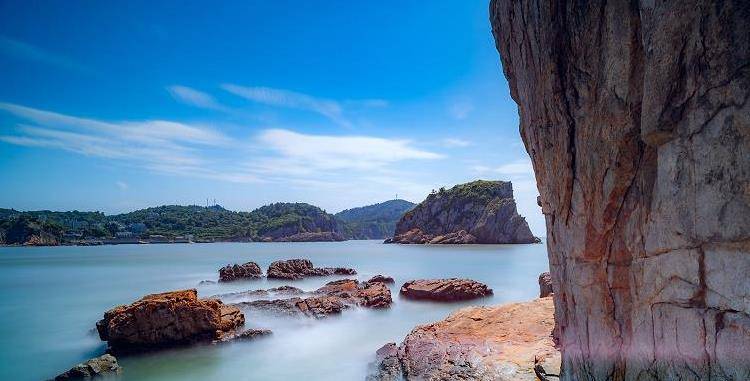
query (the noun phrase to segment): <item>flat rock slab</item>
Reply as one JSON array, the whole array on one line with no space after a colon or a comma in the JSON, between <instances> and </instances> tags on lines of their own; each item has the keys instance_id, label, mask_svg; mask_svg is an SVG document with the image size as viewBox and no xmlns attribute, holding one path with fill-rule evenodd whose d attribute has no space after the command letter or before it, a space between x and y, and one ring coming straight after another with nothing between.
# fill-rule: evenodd
<instances>
[{"instance_id":1,"label":"flat rock slab","mask_svg":"<svg viewBox=\"0 0 750 381\"><path fill-rule=\"evenodd\" d=\"M395 344L386 345L378 351L376 363L368 380L455 380L502 381L537 381L535 367L544 369L546 374L559 374L560 355L553 342L552 335L554 324L554 307L552 298L543 298L527 302L491 307L473 307L461 309L439 322L416 327L396 350Z\"/></svg>"},{"instance_id":2,"label":"flat rock slab","mask_svg":"<svg viewBox=\"0 0 750 381\"><path fill-rule=\"evenodd\" d=\"M407 298L450 302L454 301L469 300L490 295L494 292L487 285L473 280L467 279L449 278L451 279L437 279L415 280L404 283L400 290L400 294Z\"/></svg>"}]
</instances>

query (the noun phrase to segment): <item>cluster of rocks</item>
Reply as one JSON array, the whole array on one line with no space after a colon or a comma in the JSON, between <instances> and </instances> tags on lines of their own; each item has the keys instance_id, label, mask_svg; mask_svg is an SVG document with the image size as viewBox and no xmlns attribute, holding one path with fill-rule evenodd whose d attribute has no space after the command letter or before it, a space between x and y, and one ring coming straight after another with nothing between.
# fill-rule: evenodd
<instances>
[{"instance_id":1,"label":"cluster of rocks","mask_svg":"<svg viewBox=\"0 0 750 381\"><path fill-rule=\"evenodd\" d=\"M543 298L528 302L511 304L495 307L472 307L461 309L442 321L417 327L408 334L400 347L394 343L388 343L376 352L376 360L367 381L426 380L532 381L540 379L556 379L560 368L560 356L551 335L554 325L554 306L551 298Z\"/></svg>"},{"instance_id":2,"label":"cluster of rocks","mask_svg":"<svg viewBox=\"0 0 750 381\"><path fill-rule=\"evenodd\" d=\"M116 358L108 353L76 365L69 370L57 376L53 379L48 381L79 381L95 379L110 378L115 377L121 373L122 369L119 365Z\"/></svg>"},{"instance_id":3,"label":"cluster of rocks","mask_svg":"<svg viewBox=\"0 0 750 381\"><path fill-rule=\"evenodd\" d=\"M266 276L271 279L297 280L309 276L351 275L356 275L355 269L340 267L328 267L318 268L314 267L311 261L306 259L290 259L275 261L268 267ZM244 280L257 279L262 277L263 273L259 265L254 262L248 262L241 265L237 264L227 265L219 269L219 282L225 282Z\"/></svg>"},{"instance_id":4,"label":"cluster of rocks","mask_svg":"<svg viewBox=\"0 0 750 381\"><path fill-rule=\"evenodd\" d=\"M281 315L298 316L300 315L321 318L340 313L345 309L354 305L370 308L388 308L392 303L392 298L390 290L385 283L378 280L372 280L365 282L360 282L350 279L344 279L331 282L308 294L312 295L305 298L299 296L285 299L259 300L237 303L238 307L264 311Z\"/></svg>"}]
</instances>

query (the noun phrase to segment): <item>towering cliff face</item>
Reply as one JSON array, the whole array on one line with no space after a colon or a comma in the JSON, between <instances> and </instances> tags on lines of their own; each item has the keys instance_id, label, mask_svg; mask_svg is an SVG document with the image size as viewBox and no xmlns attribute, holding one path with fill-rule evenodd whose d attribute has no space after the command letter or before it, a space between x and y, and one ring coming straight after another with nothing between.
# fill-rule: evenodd
<instances>
[{"instance_id":1,"label":"towering cliff face","mask_svg":"<svg viewBox=\"0 0 750 381\"><path fill-rule=\"evenodd\" d=\"M750 2L739 0L711 1L600 1L582 2L529 0L523 1L493 0L489 8L493 31L512 95L519 106L522 137L533 162L547 224L549 256L557 320L561 330L564 380L750 379L750 224Z\"/></svg>"},{"instance_id":2,"label":"towering cliff face","mask_svg":"<svg viewBox=\"0 0 750 381\"><path fill-rule=\"evenodd\" d=\"M531 232L525 219L517 213L511 182L478 180L468 183L457 185L447 190L442 188L437 192L433 192L424 201L405 213L396 226L394 237L385 242L392 243L424 243L441 244L477 243L484 244L507 243L534 243L539 241Z\"/></svg>"}]
</instances>

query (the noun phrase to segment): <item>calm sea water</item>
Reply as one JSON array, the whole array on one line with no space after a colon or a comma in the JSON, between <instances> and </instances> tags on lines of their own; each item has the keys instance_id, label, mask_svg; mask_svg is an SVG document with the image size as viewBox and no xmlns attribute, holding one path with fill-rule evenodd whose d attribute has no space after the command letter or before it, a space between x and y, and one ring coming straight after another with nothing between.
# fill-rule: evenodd
<instances>
[{"instance_id":1,"label":"calm sea water","mask_svg":"<svg viewBox=\"0 0 750 381\"><path fill-rule=\"evenodd\" d=\"M546 245L504 245L428 246L383 245L378 241L350 241L338 243L239 243L105 246L93 247L0 248L0 380L43 380L66 370L76 363L103 353L105 348L93 327L104 311L118 304L130 303L145 294L185 288L197 288L200 296L290 284L311 291L329 281L343 277L321 277L289 282L264 280L227 284L197 285L201 280L216 280L218 268L228 263L255 261L265 268L274 260L292 258L310 258L316 266L345 266L357 269L361 281L379 273L393 276L397 283L391 287L395 304L388 310L348 309L340 316L321 320L271 317L256 313L247 314L247 327L268 328L274 331L273 335L259 340L193 347L118 359L124 368L121 381L258 380L363 380L376 350L386 342L400 342L415 325L440 320L456 309L471 305L491 305L534 298L538 294L537 275L547 270ZM467 277L487 283L495 290L494 296L465 303L448 304L408 301L398 297L398 286L411 278Z\"/></svg>"}]
</instances>

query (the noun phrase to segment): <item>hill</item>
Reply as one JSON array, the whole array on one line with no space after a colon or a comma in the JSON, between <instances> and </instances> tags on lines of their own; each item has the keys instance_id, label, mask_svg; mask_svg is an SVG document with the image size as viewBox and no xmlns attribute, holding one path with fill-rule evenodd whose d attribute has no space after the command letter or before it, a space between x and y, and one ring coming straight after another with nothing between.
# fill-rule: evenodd
<instances>
[{"instance_id":1,"label":"hill","mask_svg":"<svg viewBox=\"0 0 750 381\"><path fill-rule=\"evenodd\" d=\"M413 208L415 204L405 200L395 199L372 205L349 209L339 212L334 216L343 222L343 226L344 234L347 239L384 239L393 235L397 222L405 213Z\"/></svg>"},{"instance_id":2,"label":"hill","mask_svg":"<svg viewBox=\"0 0 750 381\"><path fill-rule=\"evenodd\" d=\"M473 182L457 185L447 190L443 188L430 194L424 201L405 214L397 224L394 237L386 242L393 243L528 243L540 242L532 234L525 219L517 213L511 182L478 180Z\"/></svg>"}]
</instances>

